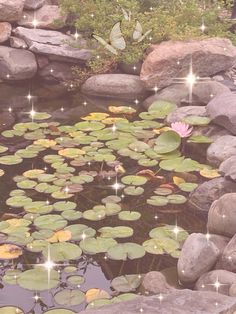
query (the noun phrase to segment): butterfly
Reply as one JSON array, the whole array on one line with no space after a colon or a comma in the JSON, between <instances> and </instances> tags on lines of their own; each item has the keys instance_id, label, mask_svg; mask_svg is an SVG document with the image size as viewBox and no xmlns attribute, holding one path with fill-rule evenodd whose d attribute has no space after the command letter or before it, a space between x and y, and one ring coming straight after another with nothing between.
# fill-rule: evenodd
<instances>
[{"instance_id":1,"label":"butterfly","mask_svg":"<svg viewBox=\"0 0 236 314\"><path fill-rule=\"evenodd\" d=\"M145 33L143 33L143 29L142 26L138 20L136 23L135 29L133 35L133 39L137 41L139 42L137 43L139 43L145 39L152 31L152 29L149 30Z\"/></svg>"},{"instance_id":2,"label":"butterfly","mask_svg":"<svg viewBox=\"0 0 236 314\"><path fill-rule=\"evenodd\" d=\"M109 42L105 41L102 37L99 36L94 34L93 37L94 38L108 50L112 53L116 55L118 55L118 53L117 49L119 50L123 50L126 48L126 44L125 40L121 31L121 24L122 23L118 22L113 27L110 33L109 40Z\"/></svg>"}]
</instances>

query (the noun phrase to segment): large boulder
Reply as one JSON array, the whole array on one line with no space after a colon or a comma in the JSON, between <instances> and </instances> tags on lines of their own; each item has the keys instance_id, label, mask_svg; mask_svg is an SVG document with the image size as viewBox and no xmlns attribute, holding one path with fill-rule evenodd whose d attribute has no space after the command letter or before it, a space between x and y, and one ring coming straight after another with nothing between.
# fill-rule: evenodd
<instances>
[{"instance_id":1,"label":"large boulder","mask_svg":"<svg viewBox=\"0 0 236 314\"><path fill-rule=\"evenodd\" d=\"M216 293L217 292L204 291L204 292L188 290L177 290L172 293L163 296L163 298L160 302L160 296L138 297L130 301L117 303L108 306L81 311L80 314L133 314L142 313L155 314L159 313L160 314L233 314L236 309L236 298L231 297Z\"/></svg>"},{"instance_id":2,"label":"large boulder","mask_svg":"<svg viewBox=\"0 0 236 314\"><path fill-rule=\"evenodd\" d=\"M47 81L54 82L69 81L74 79L76 77L73 74L72 66L70 64L66 63L58 62L54 61L43 67L38 73L41 78Z\"/></svg>"},{"instance_id":3,"label":"large boulder","mask_svg":"<svg viewBox=\"0 0 236 314\"><path fill-rule=\"evenodd\" d=\"M7 80L23 80L33 78L37 71L37 65L36 60L34 54L29 51L17 49L1 46L0 49L0 78Z\"/></svg>"},{"instance_id":4,"label":"large boulder","mask_svg":"<svg viewBox=\"0 0 236 314\"><path fill-rule=\"evenodd\" d=\"M11 34L12 28L11 24L7 22L3 22L1 23L0 24L0 43L2 43L8 40Z\"/></svg>"},{"instance_id":5,"label":"large boulder","mask_svg":"<svg viewBox=\"0 0 236 314\"><path fill-rule=\"evenodd\" d=\"M205 182L199 185L190 195L188 203L191 208L191 209L207 214L213 202L218 199L225 194L229 193L236 192L236 183L221 177L219 177Z\"/></svg>"},{"instance_id":6,"label":"large boulder","mask_svg":"<svg viewBox=\"0 0 236 314\"><path fill-rule=\"evenodd\" d=\"M14 22L20 19L21 18L24 5L24 0L0 0L0 21Z\"/></svg>"},{"instance_id":7,"label":"large boulder","mask_svg":"<svg viewBox=\"0 0 236 314\"><path fill-rule=\"evenodd\" d=\"M208 147L207 152L207 159L210 164L217 167L225 160L235 155L236 155L236 136L229 135L225 135L218 138Z\"/></svg>"},{"instance_id":8,"label":"large boulder","mask_svg":"<svg viewBox=\"0 0 236 314\"><path fill-rule=\"evenodd\" d=\"M48 56L51 60L54 60L66 62L79 63L88 61L91 57L91 51L86 48L86 41L82 39L78 39L77 43L71 36L69 36L61 33L57 31L38 29L30 29L21 27L17 27L15 31L15 36L19 37L25 41L29 47L29 50L37 54L44 55ZM76 43L82 48L75 48L71 46Z\"/></svg>"},{"instance_id":9,"label":"large boulder","mask_svg":"<svg viewBox=\"0 0 236 314\"><path fill-rule=\"evenodd\" d=\"M188 75L190 68L190 63L192 58L193 73L201 77L207 77L215 74L221 71L224 71L232 67L236 61L236 47L233 46L230 40L219 38L210 38L199 41L193 40L184 42L182 41L171 41L163 42L158 45L154 45L143 64L141 72L141 79L145 84L147 88L151 89L156 86L160 88L170 85L175 81L175 78L184 78Z\"/></svg>"},{"instance_id":10,"label":"large boulder","mask_svg":"<svg viewBox=\"0 0 236 314\"><path fill-rule=\"evenodd\" d=\"M40 8L45 4L45 0L25 0L24 5L24 9L29 10L36 10Z\"/></svg>"},{"instance_id":11,"label":"large boulder","mask_svg":"<svg viewBox=\"0 0 236 314\"><path fill-rule=\"evenodd\" d=\"M105 97L116 98L134 101L136 99L141 99L146 96L146 91L139 77L135 75L121 74L102 74L100 75L96 75L91 77L83 84L81 89L82 93L97 96Z\"/></svg>"},{"instance_id":12,"label":"large boulder","mask_svg":"<svg viewBox=\"0 0 236 314\"><path fill-rule=\"evenodd\" d=\"M235 205L236 199L236 193L229 193L222 196L212 204L208 214L208 222L207 226L209 233L213 233L230 237L234 236L236 229L236 209Z\"/></svg>"},{"instance_id":13,"label":"large boulder","mask_svg":"<svg viewBox=\"0 0 236 314\"><path fill-rule=\"evenodd\" d=\"M236 135L236 94L229 92L218 95L209 102L209 103L206 108L208 114L211 119L217 124L224 127L232 133Z\"/></svg>"},{"instance_id":14,"label":"large boulder","mask_svg":"<svg viewBox=\"0 0 236 314\"><path fill-rule=\"evenodd\" d=\"M220 164L219 171L222 174L228 179L230 179L234 181L236 181L236 155L227 159Z\"/></svg>"},{"instance_id":15,"label":"large boulder","mask_svg":"<svg viewBox=\"0 0 236 314\"><path fill-rule=\"evenodd\" d=\"M230 272L226 270L213 270L213 271L203 274L198 280L195 286L195 289L199 291L207 291L218 292L222 294L229 295L231 286L232 285L236 282L236 274L232 272ZM217 281L218 285L216 286Z\"/></svg>"},{"instance_id":16,"label":"large boulder","mask_svg":"<svg viewBox=\"0 0 236 314\"><path fill-rule=\"evenodd\" d=\"M43 7L35 11L24 11L22 17L18 22L19 25L31 28L37 27L38 28L52 29L53 30L59 29L63 27L67 17L62 15L59 6L53 5L44 5ZM37 24L36 26L33 22L35 18L37 20Z\"/></svg>"},{"instance_id":17,"label":"large boulder","mask_svg":"<svg viewBox=\"0 0 236 314\"><path fill-rule=\"evenodd\" d=\"M145 292L149 292L152 293L157 294L164 293L162 294L168 293L174 289L174 288L169 285L165 277L161 272L155 271L150 271L152 272L148 272L144 277L142 283L142 287L144 288Z\"/></svg>"},{"instance_id":18,"label":"large boulder","mask_svg":"<svg viewBox=\"0 0 236 314\"><path fill-rule=\"evenodd\" d=\"M207 239L206 235L199 233L192 233L186 240L182 248L177 267L178 269L178 274L179 278L182 283L190 284L195 282L201 275L212 269L216 262L219 256L220 252L216 245L212 242Z\"/></svg>"},{"instance_id":19,"label":"large boulder","mask_svg":"<svg viewBox=\"0 0 236 314\"><path fill-rule=\"evenodd\" d=\"M236 233L231 240L229 242L225 248L221 257L219 261L219 266L223 269L234 272L236 272ZM236 284L236 279L235 282Z\"/></svg>"}]
</instances>

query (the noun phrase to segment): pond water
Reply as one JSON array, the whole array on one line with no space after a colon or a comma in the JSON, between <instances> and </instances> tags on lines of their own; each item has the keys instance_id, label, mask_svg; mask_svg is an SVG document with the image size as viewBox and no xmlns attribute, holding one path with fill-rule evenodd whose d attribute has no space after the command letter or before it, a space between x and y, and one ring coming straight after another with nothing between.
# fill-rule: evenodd
<instances>
[{"instance_id":1,"label":"pond water","mask_svg":"<svg viewBox=\"0 0 236 314\"><path fill-rule=\"evenodd\" d=\"M173 274L173 268L176 264L182 240L187 236L186 232L205 232L205 218L190 210L187 204L188 192L206 179L198 173L206 167L200 157L191 155L186 142L175 136L173 131L162 129L163 118L158 105L147 114L139 116L140 112L138 105L112 100L88 99L81 95L60 96L54 100L37 97L37 90L31 89L32 99L26 98L29 92L28 86L0 86L6 92L0 96L2 114L11 115L16 120L12 126L6 119L2 124L4 131L1 136L0 168L4 171L0 179L1 201L0 243L1 273L0 296L0 313L47 313L53 309L68 309L73 312L60 312L66 314L80 311L88 306L111 302L103 299L115 297L126 292L139 293L139 276L152 270L165 270L167 274ZM118 276L136 274L135 283L120 283L111 285L111 281ZM178 161L178 171L166 171L170 165L160 164L171 160ZM163 143L156 143L157 137L169 133ZM182 165L181 155L189 158L186 164ZM126 106L118 111L108 106ZM26 273L34 268L38 272ZM123 298L133 298L132 293ZM144 241L152 241L143 246ZM157 147L164 146L160 152ZM132 246L124 247L128 242ZM190 158L197 160L195 164ZM94 299L102 299L101 303ZM148 234L153 229L153 235ZM89 289L101 289L94 291Z\"/></svg>"}]
</instances>

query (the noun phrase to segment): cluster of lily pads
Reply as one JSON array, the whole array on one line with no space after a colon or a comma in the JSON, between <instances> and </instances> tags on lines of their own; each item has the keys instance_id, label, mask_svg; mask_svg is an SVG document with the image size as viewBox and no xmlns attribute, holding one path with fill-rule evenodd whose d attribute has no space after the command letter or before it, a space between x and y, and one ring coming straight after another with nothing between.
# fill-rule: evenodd
<instances>
[{"instance_id":1,"label":"cluster of lily pads","mask_svg":"<svg viewBox=\"0 0 236 314\"><path fill-rule=\"evenodd\" d=\"M16 215L0 222L0 259L7 261L22 258L27 251L37 255L40 261L39 265L25 271L10 268L5 273L2 281L8 284L16 284L25 289L38 292L58 287L62 278L56 270L52 268L49 283L47 270L42 266L49 258L57 265L80 259L84 255L93 256L104 254L107 260L122 261L140 259L147 254L157 255L168 254L175 258L179 256L182 243L189 234L179 226L177 235L174 231L175 225L157 225L149 231L149 237L142 243L136 243L133 223L143 219L143 211L135 208L129 209L125 208L126 199L144 196L148 212L149 207L164 210L169 206L179 206L187 202L187 194L197 187L197 182L187 182L181 177L180 173L197 172L203 177L211 178L219 176L218 171L182 155L181 147L183 140L179 134L165 125L163 121L176 106L167 102L159 101L151 105L148 111L140 113L138 119L135 108L123 106L118 107L110 106L109 113L97 112L90 114L74 125L62 125L51 121L51 115L43 112L35 114L34 121L14 124L13 129L2 132L2 143L22 140L31 144L9 155L8 148L3 143L0 147L1 176L15 168L6 167L23 163L24 171L14 177L15 187L10 193L6 201L8 213ZM113 298L107 293L98 289L89 290L85 293L79 289L85 279L81 276L70 274L66 280L67 288L54 293L55 304L68 308L87 301L88 307L126 300L135 297L135 294L124 294ZM138 275L128 274L114 279L110 284L116 291L125 293L136 290L142 281ZM98 194L103 195L98 203L91 202L85 198L79 198L91 188ZM210 121L205 118L192 116L187 119L190 125L206 125ZM69 314L75 313L69 309L46 310L46 314ZM208 138L192 136L187 140L196 143L210 143ZM32 159L40 160L44 166L32 168ZM0 308L0 313L9 314L13 313L12 307ZM151 194L145 197L145 192L147 187L152 189ZM110 217L117 218L109 225ZM64 271L70 273L68 265ZM129 226L121 224L128 221ZM165 176L169 179L166 183ZM19 313L25 312L19 309Z\"/></svg>"}]
</instances>

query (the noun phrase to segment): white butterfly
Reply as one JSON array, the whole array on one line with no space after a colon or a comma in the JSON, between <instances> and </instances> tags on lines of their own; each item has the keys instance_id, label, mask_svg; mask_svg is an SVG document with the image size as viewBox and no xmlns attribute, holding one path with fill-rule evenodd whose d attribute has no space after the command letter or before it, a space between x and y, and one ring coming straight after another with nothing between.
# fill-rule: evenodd
<instances>
[{"instance_id":1,"label":"white butterfly","mask_svg":"<svg viewBox=\"0 0 236 314\"><path fill-rule=\"evenodd\" d=\"M138 41L138 43L144 40L152 31L152 29L149 30L145 33L143 33L143 29L142 26L138 20L136 23L135 29L133 35L133 39L137 41Z\"/></svg>"},{"instance_id":2,"label":"white butterfly","mask_svg":"<svg viewBox=\"0 0 236 314\"><path fill-rule=\"evenodd\" d=\"M118 22L113 27L110 33L109 40L109 42L105 41L102 37L95 35L93 35L93 39L94 38L108 50L112 53L116 55L118 55L118 53L117 49L119 50L123 50L126 48L126 44L125 40L121 31L121 24L122 23Z\"/></svg>"},{"instance_id":3,"label":"white butterfly","mask_svg":"<svg viewBox=\"0 0 236 314\"><path fill-rule=\"evenodd\" d=\"M125 20L130 22L131 21L131 17L132 15L131 11L128 11L128 12L123 8L121 6L122 13L123 11L124 18Z\"/></svg>"}]
</instances>

